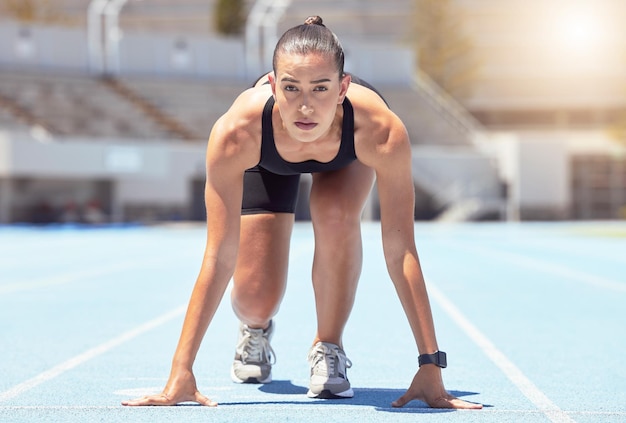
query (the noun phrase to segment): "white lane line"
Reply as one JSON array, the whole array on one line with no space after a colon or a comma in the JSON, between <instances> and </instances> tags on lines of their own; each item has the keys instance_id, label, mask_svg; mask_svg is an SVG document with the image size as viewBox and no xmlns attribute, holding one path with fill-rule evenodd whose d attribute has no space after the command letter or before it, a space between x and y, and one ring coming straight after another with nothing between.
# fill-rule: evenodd
<instances>
[{"instance_id":1,"label":"white lane line","mask_svg":"<svg viewBox=\"0 0 626 423\"><path fill-rule=\"evenodd\" d=\"M44 277L11 282L0 286L0 294L6 294L37 289L45 287L67 284L80 280L88 279L125 271L135 268L160 265L166 262L177 261L182 257L176 257L169 256L156 259L152 259L140 261L134 260L112 264L106 266L70 272Z\"/></svg>"},{"instance_id":2,"label":"white lane line","mask_svg":"<svg viewBox=\"0 0 626 423\"><path fill-rule=\"evenodd\" d=\"M167 313L145 323L121 335L72 358L40 374L17 385L6 391L0 393L0 402L6 401L20 395L29 390L45 382L55 378L68 371L94 358L163 324L183 314L186 309L186 305L177 308Z\"/></svg>"},{"instance_id":3,"label":"white lane line","mask_svg":"<svg viewBox=\"0 0 626 423\"><path fill-rule=\"evenodd\" d=\"M117 406L69 406L53 405L49 406L0 406L0 412L9 413L19 411L40 411L61 412L66 411L71 413L92 411L100 413L104 411L119 411L124 408ZM310 402L306 404L293 402L286 408L283 401L269 400L267 403L256 402L245 405L246 409L263 410L285 413L309 412L318 413L320 409L315 409ZM481 410L479 414L485 414L500 415L502 419L524 419L524 416L538 416L544 414L536 410L512 409L501 409L492 408ZM612 418L624 419L626 412L618 411L571 411L570 414L587 420L594 419L593 421L605 421ZM358 414L360 408L366 411L372 408L368 405L358 405L352 404L344 405L333 403L333 410L344 410ZM416 414L432 414L432 409L424 407L425 408L412 408L410 412ZM204 413L205 407L185 407L189 413L197 412ZM477 414L475 410L457 410L458 413L466 413L473 416ZM231 406L229 403L220 403L221 407ZM303 395L293 395L297 397L301 400ZM107 417L99 414L101 420ZM292 399L287 397L287 401Z\"/></svg>"},{"instance_id":4,"label":"white lane line","mask_svg":"<svg viewBox=\"0 0 626 423\"><path fill-rule=\"evenodd\" d=\"M575 421L555 404L525 376L521 370L513 363L477 328L472 324L450 300L438 289L430 283L428 285L428 291L430 295L471 339L523 394L527 398L544 414L554 423L571 423Z\"/></svg>"},{"instance_id":5,"label":"white lane line","mask_svg":"<svg viewBox=\"0 0 626 423\"><path fill-rule=\"evenodd\" d=\"M138 265L136 262L127 262L99 268L70 272L62 274L40 278L31 279L9 283L0 287L0 294L5 294L31 290L45 287L65 284L73 282L77 280L93 278L121 271L127 270Z\"/></svg>"},{"instance_id":6,"label":"white lane line","mask_svg":"<svg viewBox=\"0 0 626 423\"><path fill-rule=\"evenodd\" d=\"M515 264L535 269L561 277L581 282L595 287L608 289L620 292L626 292L626 282L621 282L606 278L582 271L525 256L519 254L481 247L463 245L459 243L446 241L445 244L461 249L474 252L481 255L487 256L491 259L497 258L502 259Z\"/></svg>"}]
</instances>

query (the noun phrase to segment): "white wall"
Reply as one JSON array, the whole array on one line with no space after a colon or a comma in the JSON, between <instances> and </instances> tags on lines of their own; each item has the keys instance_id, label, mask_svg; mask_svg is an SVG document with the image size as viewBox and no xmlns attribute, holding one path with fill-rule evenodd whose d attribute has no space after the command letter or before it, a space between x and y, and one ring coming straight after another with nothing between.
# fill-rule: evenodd
<instances>
[{"instance_id":1,"label":"white wall","mask_svg":"<svg viewBox=\"0 0 626 423\"><path fill-rule=\"evenodd\" d=\"M163 149L167 156L167 170L157 175L148 175L144 173L139 173L135 175L129 175L123 178L118 178L118 198L121 203L138 205L145 204L187 204L190 200L189 183L194 178L203 178L205 174L205 152L203 146L170 146Z\"/></svg>"},{"instance_id":2,"label":"white wall","mask_svg":"<svg viewBox=\"0 0 626 423\"><path fill-rule=\"evenodd\" d=\"M376 44L347 40L342 43L345 50L345 70L355 74L367 81L374 84L411 85L415 70L415 59L414 52L410 49L402 46L391 44Z\"/></svg>"},{"instance_id":3,"label":"white wall","mask_svg":"<svg viewBox=\"0 0 626 423\"><path fill-rule=\"evenodd\" d=\"M143 33L126 33L120 44L120 74L131 74L165 76L178 75L190 77L205 77L220 78L232 80L243 80L246 75L246 69L244 45L241 40L229 38L217 38L194 36L178 36L174 34L159 34Z\"/></svg>"},{"instance_id":4,"label":"white wall","mask_svg":"<svg viewBox=\"0 0 626 423\"><path fill-rule=\"evenodd\" d=\"M243 41L239 39L188 35L183 36L171 33L164 34L128 31L123 33L119 46L119 60L111 61L110 67L115 73L165 76L192 76L210 78L243 79L245 75L245 58ZM87 32L82 28L70 28L50 26L31 26L8 21L0 21L0 66L30 69L57 69L84 72L90 72Z\"/></svg>"},{"instance_id":5,"label":"white wall","mask_svg":"<svg viewBox=\"0 0 626 423\"><path fill-rule=\"evenodd\" d=\"M42 26L32 27L8 21L0 21L0 65L15 67L54 68L84 71L88 71L88 61L87 36L85 31L80 29L49 26Z\"/></svg>"},{"instance_id":6,"label":"white wall","mask_svg":"<svg viewBox=\"0 0 626 423\"><path fill-rule=\"evenodd\" d=\"M566 140L546 134L540 135L509 135L500 137L497 141L500 147L499 162L503 178L508 185L508 216L510 220L545 218L551 219L568 217L571 201L569 153Z\"/></svg>"},{"instance_id":7,"label":"white wall","mask_svg":"<svg viewBox=\"0 0 626 423\"><path fill-rule=\"evenodd\" d=\"M0 202L0 222L9 222L10 202L19 197L18 189L13 182L20 178L47 181L43 186L63 191L64 199L71 199L70 188L76 194L89 189L89 181L110 181L113 187L112 204L107 205L113 212L115 220L122 220L121 210L127 206L147 204L154 206L175 206L187 209L191 203L191 181L205 176L205 143L183 145L164 141L151 142L126 140L123 144L114 140L96 140L66 139L61 142L38 142L26 133L16 133L0 132Z\"/></svg>"},{"instance_id":8,"label":"white wall","mask_svg":"<svg viewBox=\"0 0 626 423\"><path fill-rule=\"evenodd\" d=\"M247 80L251 78L247 68L244 39L200 35L122 31L122 35L118 48L119 54L115 60L108 59L107 69L112 74L182 77L213 78L232 80ZM83 72L99 72L99 69L90 69L86 29L80 28L69 28L46 26L27 26L8 21L0 21L0 66L29 69L60 69ZM410 84L414 70L414 54L409 48L393 44L375 44L354 40L345 40L346 58L346 69L373 83L403 85Z\"/></svg>"}]
</instances>

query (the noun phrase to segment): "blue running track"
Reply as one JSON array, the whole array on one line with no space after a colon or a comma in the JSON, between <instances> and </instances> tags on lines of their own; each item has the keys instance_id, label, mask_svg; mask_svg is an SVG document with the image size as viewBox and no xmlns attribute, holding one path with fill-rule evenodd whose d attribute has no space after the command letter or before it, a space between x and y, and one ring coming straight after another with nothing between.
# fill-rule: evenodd
<instances>
[{"instance_id":1,"label":"blue running track","mask_svg":"<svg viewBox=\"0 0 626 423\"><path fill-rule=\"evenodd\" d=\"M448 353L448 367L443 373L447 389L461 398L486 404L482 411L433 411L417 400L398 410L389 404L405 391L417 368L417 351L382 258L379 223L363 223L365 261L355 307L343 340L353 366L348 373L356 395L353 399L331 401L307 399L308 368L306 357L316 326L310 275L314 237L309 223L297 223L293 235L288 289L277 320L273 345L277 358L271 385L240 385L230 382L229 371L236 340L237 324L226 296L208 332L194 368L201 391L220 403L217 409L197 406L123 408L119 401L159 391L165 384L189 295L200 264L205 238L204 225L184 225L90 229L66 227L0 227L0 422L295 422L331 421L336 422L626 422L626 224L618 222L550 223L416 224L416 239L428 285L440 347Z\"/></svg>"}]
</instances>

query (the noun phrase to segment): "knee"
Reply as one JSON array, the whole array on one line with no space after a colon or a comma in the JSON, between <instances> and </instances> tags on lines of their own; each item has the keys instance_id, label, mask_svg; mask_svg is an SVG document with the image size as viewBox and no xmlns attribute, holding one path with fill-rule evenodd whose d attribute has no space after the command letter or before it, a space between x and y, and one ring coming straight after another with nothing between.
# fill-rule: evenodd
<instances>
[{"instance_id":1,"label":"knee","mask_svg":"<svg viewBox=\"0 0 626 423\"><path fill-rule=\"evenodd\" d=\"M252 292L241 288L239 289L233 288L231 295L231 302L233 310L238 318L244 323L254 327L260 327L266 325L273 316L277 313L282 296L280 292L275 292L269 287Z\"/></svg>"},{"instance_id":2,"label":"knee","mask_svg":"<svg viewBox=\"0 0 626 423\"><path fill-rule=\"evenodd\" d=\"M357 207L353 204L343 202L327 202L311 207L311 218L316 230L327 230L332 233L339 234L349 232L360 226L361 214L361 208Z\"/></svg>"}]
</instances>

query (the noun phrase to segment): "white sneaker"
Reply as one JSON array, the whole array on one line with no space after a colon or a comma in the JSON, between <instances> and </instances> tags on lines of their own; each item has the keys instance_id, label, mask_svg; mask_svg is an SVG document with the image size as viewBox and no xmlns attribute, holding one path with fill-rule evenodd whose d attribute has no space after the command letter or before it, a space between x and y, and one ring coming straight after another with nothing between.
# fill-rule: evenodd
<instances>
[{"instance_id":1,"label":"white sneaker","mask_svg":"<svg viewBox=\"0 0 626 423\"><path fill-rule=\"evenodd\" d=\"M234 382L239 383L257 383L264 384L272 382L271 369L273 364L275 364L275 355L270 343L274 327L273 321L271 321L267 329L258 329L250 328L246 325L240 323L239 332L239 337L234 360L231 370L231 377Z\"/></svg>"},{"instance_id":2,"label":"white sneaker","mask_svg":"<svg viewBox=\"0 0 626 423\"><path fill-rule=\"evenodd\" d=\"M346 356L344 351L334 344L323 342L317 342L311 349L308 355L308 359L311 369L309 390L307 396L311 398L333 399L342 398L351 398L354 394L347 377L346 369L352 366L351 362Z\"/></svg>"}]
</instances>

